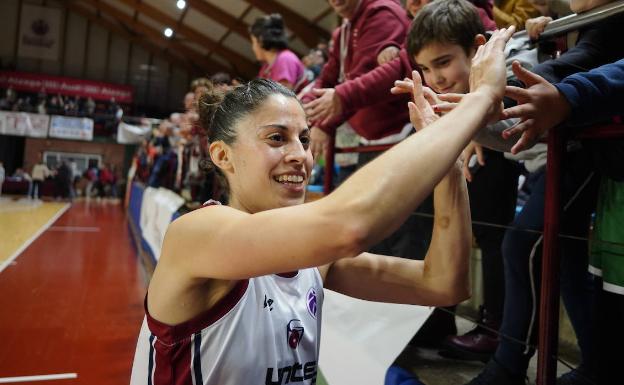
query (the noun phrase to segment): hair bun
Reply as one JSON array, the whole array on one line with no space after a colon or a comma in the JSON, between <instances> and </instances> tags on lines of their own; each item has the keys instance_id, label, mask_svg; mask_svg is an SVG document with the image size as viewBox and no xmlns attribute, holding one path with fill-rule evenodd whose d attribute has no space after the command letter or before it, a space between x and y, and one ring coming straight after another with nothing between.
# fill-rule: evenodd
<instances>
[{"instance_id":1,"label":"hair bun","mask_svg":"<svg viewBox=\"0 0 624 385\"><path fill-rule=\"evenodd\" d=\"M282 30L284 29L284 23L283 19L281 15L277 13L275 13L267 16L267 27L270 28L274 28Z\"/></svg>"},{"instance_id":2,"label":"hair bun","mask_svg":"<svg viewBox=\"0 0 624 385\"><path fill-rule=\"evenodd\" d=\"M210 87L207 91L200 95L198 102L199 122L201 127L206 135L210 138L212 131L212 124L215 112L219 107L224 97L223 93L215 88Z\"/></svg>"}]
</instances>

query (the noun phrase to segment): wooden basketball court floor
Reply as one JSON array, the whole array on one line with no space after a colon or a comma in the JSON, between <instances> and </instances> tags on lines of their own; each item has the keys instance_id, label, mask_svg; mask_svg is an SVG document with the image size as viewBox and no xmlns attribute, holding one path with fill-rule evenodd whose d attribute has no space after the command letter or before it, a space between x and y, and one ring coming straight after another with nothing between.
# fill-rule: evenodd
<instances>
[{"instance_id":1,"label":"wooden basketball court floor","mask_svg":"<svg viewBox=\"0 0 624 385\"><path fill-rule=\"evenodd\" d=\"M145 291L145 284L131 240L123 210L119 205L79 202L70 206L60 203L35 204L3 198L0 204L0 278L0 383L115 385L128 383L137 336L143 316L142 304ZM42 232L12 261L7 259L38 233Z\"/></svg>"}]
</instances>

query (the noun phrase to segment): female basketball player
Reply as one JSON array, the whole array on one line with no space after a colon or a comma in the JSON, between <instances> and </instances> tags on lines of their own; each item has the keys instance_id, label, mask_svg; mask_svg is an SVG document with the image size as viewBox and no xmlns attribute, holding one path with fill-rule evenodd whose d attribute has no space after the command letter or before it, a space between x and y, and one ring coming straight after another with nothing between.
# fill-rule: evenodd
<instances>
[{"instance_id":1,"label":"female basketball player","mask_svg":"<svg viewBox=\"0 0 624 385\"><path fill-rule=\"evenodd\" d=\"M145 303L146 315L137 346L131 384L282 384L292 382L315 384L319 347L323 287L366 300L431 305L452 305L468 297L468 256L471 244L471 226L464 178L457 158L474 133L489 120L498 115L505 84L505 69L502 50L513 30L497 32L477 54L471 81L473 92L467 95L456 109L378 157L355 174L330 195L312 203L304 203L305 190L313 162L309 146L309 132L304 111L292 92L270 80L255 80L224 95L206 94L199 100L200 119L210 138L209 153L214 164L228 183L230 200L227 205L213 204L180 217L169 227ZM431 245L424 262L365 253L368 248L393 232L434 187L435 215ZM422 95L422 88L415 87L415 103L410 103L411 118L431 122L436 118Z\"/></svg>"}]
</instances>

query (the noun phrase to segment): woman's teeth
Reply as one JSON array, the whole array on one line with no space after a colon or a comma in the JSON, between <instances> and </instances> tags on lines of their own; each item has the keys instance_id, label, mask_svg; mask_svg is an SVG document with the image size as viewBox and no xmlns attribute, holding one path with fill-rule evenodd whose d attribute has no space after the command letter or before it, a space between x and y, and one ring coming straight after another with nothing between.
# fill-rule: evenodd
<instances>
[{"instance_id":1,"label":"woman's teeth","mask_svg":"<svg viewBox=\"0 0 624 385\"><path fill-rule=\"evenodd\" d=\"M303 176L299 175L281 175L274 178L277 181L281 183L302 183L304 179Z\"/></svg>"}]
</instances>

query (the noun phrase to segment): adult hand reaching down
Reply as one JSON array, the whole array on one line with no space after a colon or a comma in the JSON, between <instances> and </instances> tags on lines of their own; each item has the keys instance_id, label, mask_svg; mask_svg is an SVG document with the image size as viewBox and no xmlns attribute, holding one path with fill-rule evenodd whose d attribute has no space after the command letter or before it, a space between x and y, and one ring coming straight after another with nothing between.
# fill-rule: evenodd
<instances>
[{"instance_id":1,"label":"adult hand reaching down","mask_svg":"<svg viewBox=\"0 0 624 385\"><path fill-rule=\"evenodd\" d=\"M304 104L304 109L310 121L325 124L332 119L341 115L343 110L342 107L342 103L334 88L321 88L311 90L317 97L316 99Z\"/></svg>"}]
</instances>

